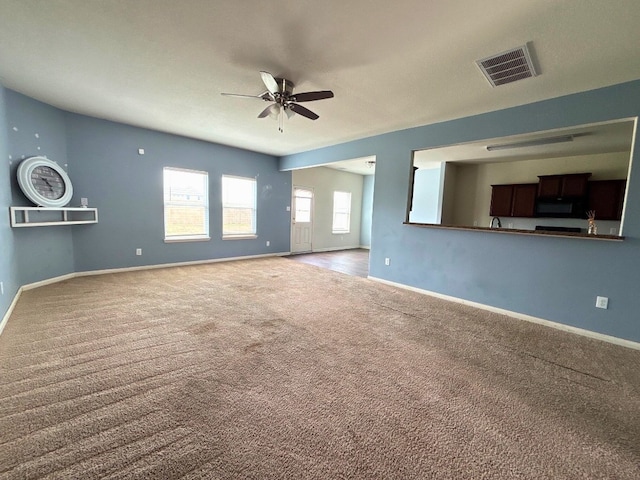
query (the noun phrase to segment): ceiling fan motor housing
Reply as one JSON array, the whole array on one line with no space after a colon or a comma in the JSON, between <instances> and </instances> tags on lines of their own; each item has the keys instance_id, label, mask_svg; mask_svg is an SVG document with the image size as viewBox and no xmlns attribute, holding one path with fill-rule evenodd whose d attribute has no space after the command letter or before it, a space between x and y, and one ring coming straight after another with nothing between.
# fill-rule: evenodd
<instances>
[{"instance_id":1,"label":"ceiling fan motor housing","mask_svg":"<svg viewBox=\"0 0 640 480\"><path fill-rule=\"evenodd\" d=\"M282 96L287 97L291 96L293 92L294 84L293 82L287 79L281 78L275 78L279 88L279 92Z\"/></svg>"}]
</instances>

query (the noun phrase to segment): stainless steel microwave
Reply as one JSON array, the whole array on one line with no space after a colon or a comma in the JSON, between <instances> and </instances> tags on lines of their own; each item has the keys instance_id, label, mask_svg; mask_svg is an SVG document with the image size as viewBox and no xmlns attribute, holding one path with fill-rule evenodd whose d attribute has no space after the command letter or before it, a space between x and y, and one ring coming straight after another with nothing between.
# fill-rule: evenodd
<instances>
[{"instance_id":1,"label":"stainless steel microwave","mask_svg":"<svg viewBox=\"0 0 640 480\"><path fill-rule=\"evenodd\" d=\"M537 217L574 218L586 218L585 205L585 199L575 197L573 198L540 198L536 201L535 210L535 214Z\"/></svg>"}]
</instances>

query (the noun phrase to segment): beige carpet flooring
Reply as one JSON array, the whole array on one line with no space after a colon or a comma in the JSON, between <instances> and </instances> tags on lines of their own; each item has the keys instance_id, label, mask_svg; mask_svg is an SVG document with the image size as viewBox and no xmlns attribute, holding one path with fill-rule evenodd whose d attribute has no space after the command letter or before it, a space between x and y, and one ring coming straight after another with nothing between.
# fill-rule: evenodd
<instances>
[{"instance_id":1,"label":"beige carpet flooring","mask_svg":"<svg viewBox=\"0 0 640 480\"><path fill-rule=\"evenodd\" d=\"M0 479L131 479L135 478L182 479L640 479L640 351L628 349L280 258L253 260L78 278L23 293L0 341Z\"/></svg>"}]
</instances>

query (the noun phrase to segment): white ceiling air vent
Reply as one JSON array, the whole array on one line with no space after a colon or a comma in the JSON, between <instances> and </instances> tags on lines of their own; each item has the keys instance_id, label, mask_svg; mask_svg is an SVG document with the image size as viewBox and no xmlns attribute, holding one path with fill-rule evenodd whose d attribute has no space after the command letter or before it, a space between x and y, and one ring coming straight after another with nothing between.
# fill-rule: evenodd
<instances>
[{"instance_id":1,"label":"white ceiling air vent","mask_svg":"<svg viewBox=\"0 0 640 480\"><path fill-rule=\"evenodd\" d=\"M476 63L492 86L497 86L510 83L537 75L528 49L526 44L524 45L496 55L479 60Z\"/></svg>"}]
</instances>

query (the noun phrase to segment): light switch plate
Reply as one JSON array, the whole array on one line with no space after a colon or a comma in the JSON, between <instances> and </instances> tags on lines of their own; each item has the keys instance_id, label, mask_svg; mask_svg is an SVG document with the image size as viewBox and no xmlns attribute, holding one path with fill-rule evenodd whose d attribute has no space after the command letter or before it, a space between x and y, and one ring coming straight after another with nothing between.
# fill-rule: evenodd
<instances>
[{"instance_id":1,"label":"light switch plate","mask_svg":"<svg viewBox=\"0 0 640 480\"><path fill-rule=\"evenodd\" d=\"M608 297L597 296L596 301L596 308L607 309L608 307Z\"/></svg>"}]
</instances>

